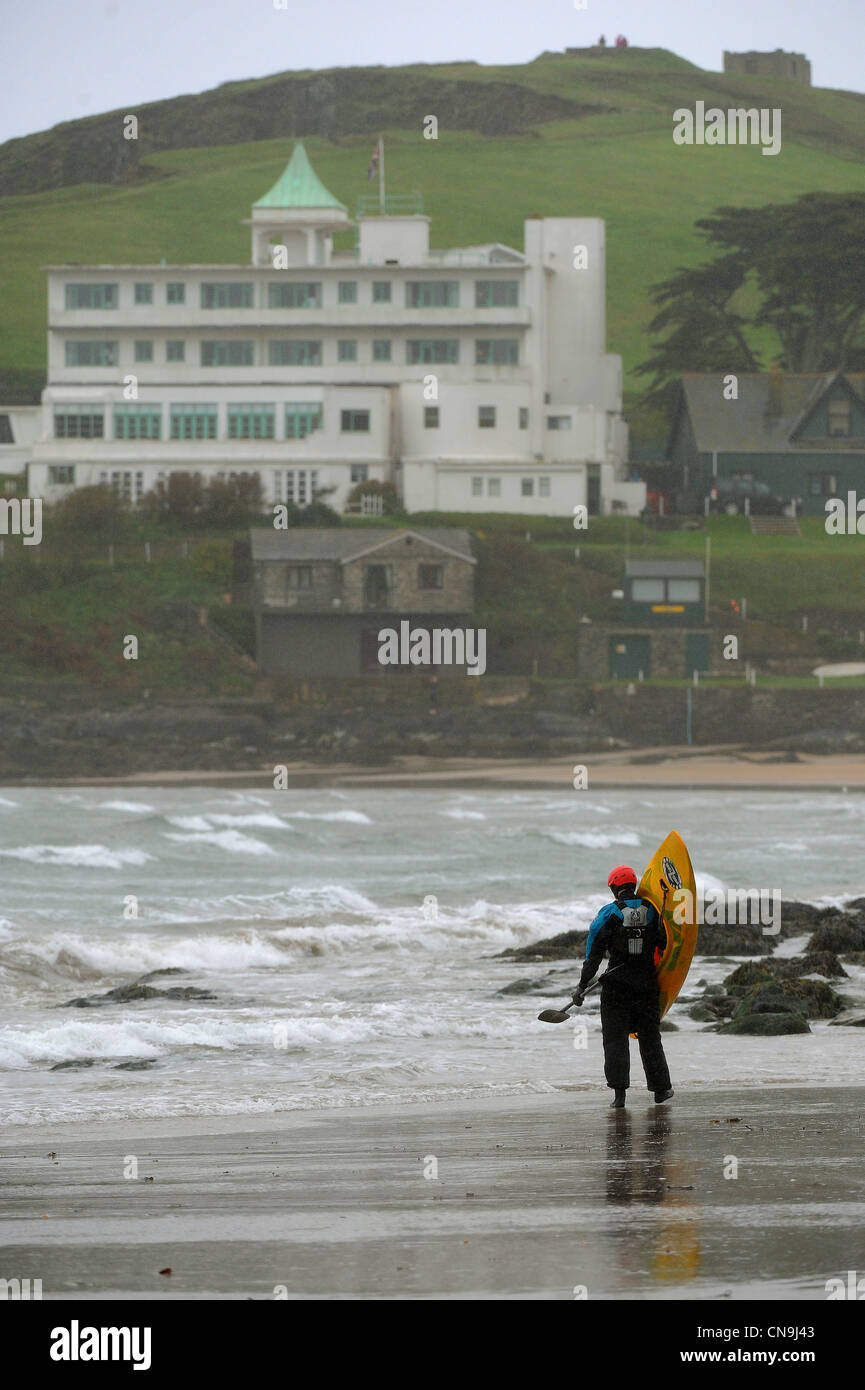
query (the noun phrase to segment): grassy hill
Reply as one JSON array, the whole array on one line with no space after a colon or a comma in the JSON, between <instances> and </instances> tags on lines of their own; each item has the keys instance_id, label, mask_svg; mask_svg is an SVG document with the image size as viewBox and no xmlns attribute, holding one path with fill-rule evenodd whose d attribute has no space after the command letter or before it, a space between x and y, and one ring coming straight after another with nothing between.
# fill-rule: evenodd
<instances>
[{"instance_id":1,"label":"grassy hill","mask_svg":"<svg viewBox=\"0 0 865 1390\"><path fill-rule=\"evenodd\" d=\"M77 121L0 146L0 373L45 367L45 263L247 262L248 230L239 221L279 174L297 136L303 136L315 168L331 191L352 209L365 181L371 134L384 131L389 191L422 193L435 247L495 239L522 248L523 219L531 214L600 216L607 221L608 346L624 357L627 387L638 389L632 370L648 353L649 287L678 267L705 259L693 222L720 205L789 201L803 192L861 189L865 141L865 96L803 87L784 81L704 72L665 50L633 50L579 55L544 54L523 66L485 67L470 63L281 74L140 107L140 141L122 141L122 111ZM751 147L677 147L672 142L672 111L700 99L721 106L781 106L784 148L774 159ZM423 140L421 123L428 113L439 117L439 140Z\"/></svg>"}]
</instances>

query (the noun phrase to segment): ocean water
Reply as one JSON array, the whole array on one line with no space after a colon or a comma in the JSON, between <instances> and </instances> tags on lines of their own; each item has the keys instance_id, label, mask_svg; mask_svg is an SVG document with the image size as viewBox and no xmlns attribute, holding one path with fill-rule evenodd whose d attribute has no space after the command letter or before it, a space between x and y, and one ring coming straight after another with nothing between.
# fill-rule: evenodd
<instances>
[{"instance_id":1,"label":"ocean water","mask_svg":"<svg viewBox=\"0 0 865 1390\"><path fill-rule=\"evenodd\" d=\"M865 891L862 863L865 796L817 792L805 802L778 792L611 791L605 792L414 789L258 791L184 787L167 789L3 789L0 799L0 1107L6 1123L264 1112L536 1092L569 1086L604 1091L597 995L581 1012L589 1032L581 1048L570 1024L552 1027L536 1023L539 1008L564 1003L578 978L579 962L525 965L495 959L497 952L588 923L607 898L606 876L613 863L629 862L639 871L670 828L683 833L703 886L780 889L784 896L837 905ZM765 1039L718 1037L673 1007L678 1031L664 1037L675 1086L861 1083L865 1031L813 1022L811 1035ZM67 1004L168 969L148 982L157 988L192 987L211 991L212 999L143 999L84 1008ZM697 956L681 999L686 1005L733 966ZM496 995L515 979L539 979L554 968L547 995ZM865 970L849 967L851 979L841 984L851 1003L865 1002ZM805 939L780 944L783 955L799 951ZM631 1079L644 1086L635 1049Z\"/></svg>"}]
</instances>

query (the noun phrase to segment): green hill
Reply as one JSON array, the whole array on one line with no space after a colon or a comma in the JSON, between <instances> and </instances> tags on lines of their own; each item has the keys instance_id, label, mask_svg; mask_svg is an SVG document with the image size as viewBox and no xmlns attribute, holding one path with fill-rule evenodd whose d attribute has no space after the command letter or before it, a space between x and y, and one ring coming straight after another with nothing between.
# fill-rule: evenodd
<instances>
[{"instance_id":1,"label":"green hill","mask_svg":"<svg viewBox=\"0 0 865 1390\"><path fill-rule=\"evenodd\" d=\"M677 267L705 258L693 221L721 205L787 201L804 192L859 190L865 153L865 97L774 80L704 72L667 51L630 49L623 53L545 54L525 65L489 68L469 63L282 74L139 107L140 140L122 140L122 111L74 122L0 145L0 285L2 292L0 372L45 368L45 263L247 262L249 233L240 221L283 168L295 137L303 136L315 168L329 188L351 208L364 190L371 135L385 133L388 190L422 192L434 247L495 240L522 247L522 220L531 214L602 217L607 221L608 346L624 357L628 386L634 389L633 368L648 353L649 287ZM672 141L672 111L701 99L709 105L782 107L784 148L772 159L752 147L678 147ZM423 139L423 117L438 116L439 140Z\"/></svg>"}]
</instances>

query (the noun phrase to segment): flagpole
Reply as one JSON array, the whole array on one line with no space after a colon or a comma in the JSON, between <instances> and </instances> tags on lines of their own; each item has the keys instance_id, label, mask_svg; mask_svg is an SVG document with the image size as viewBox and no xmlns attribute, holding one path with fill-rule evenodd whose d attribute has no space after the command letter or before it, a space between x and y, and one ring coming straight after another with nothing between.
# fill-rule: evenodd
<instances>
[{"instance_id":1,"label":"flagpole","mask_svg":"<svg viewBox=\"0 0 865 1390\"><path fill-rule=\"evenodd\" d=\"M380 213L384 215L386 207L385 190L384 159L383 137L379 137L378 147L379 149L379 193Z\"/></svg>"}]
</instances>

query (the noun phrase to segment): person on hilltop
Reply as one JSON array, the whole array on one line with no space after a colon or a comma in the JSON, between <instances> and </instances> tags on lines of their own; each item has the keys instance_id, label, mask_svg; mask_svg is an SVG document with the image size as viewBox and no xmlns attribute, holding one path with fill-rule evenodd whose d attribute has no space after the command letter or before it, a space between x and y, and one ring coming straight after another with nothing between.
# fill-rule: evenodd
<instances>
[{"instance_id":1,"label":"person on hilltop","mask_svg":"<svg viewBox=\"0 0 865 1390\"><path fill-rule=\"evenodd\" d=\"M636 1032L648 1089L653 1092L656 1105L673 1097L669 1071L660 1034L659 996L655 965L666 944L666 930L653 904L637 896L637 874L630 866L618 865L607 878L615 901L604 906L591 924L586 945L586 954L578 988L573 995L574 1005L581 1007L583 993L599 969L605 952L609 952L609 965L601 987L601 1021L607 1086L615 1092L611 1108L623 1108L630 1081L629 1033Z\"/></svg>"}]
</instances>

